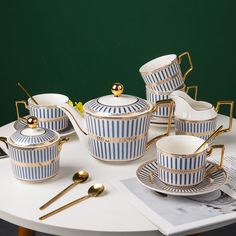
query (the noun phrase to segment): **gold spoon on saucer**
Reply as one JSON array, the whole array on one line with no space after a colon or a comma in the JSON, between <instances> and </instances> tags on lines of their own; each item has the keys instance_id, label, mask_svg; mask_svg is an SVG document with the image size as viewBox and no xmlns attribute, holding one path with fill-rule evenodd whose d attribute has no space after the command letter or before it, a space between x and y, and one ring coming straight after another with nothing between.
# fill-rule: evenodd
<instances>
[{"instance_id":1,"label":"gold spoon on saucer","mask_svg":"<svg viewBox=\"0 0 236 236\"><path fill-rule=\"evenodd\" d=\"M49 213L45 215L40 217L39 220L43 220L62 211L76 204L92 197L96 197L100 195L105 189L104 185L102 184L93 184L88 190L88 195L86 195L71 202Z\"/></svg>"},{"instance_id":2,"label":"gold spoon on saucer","mask_svg":"<svg viewBox=\"0 0 236 236\"><path fill-rule=\"evenodd\" d=\"M59 193L54 197L47 202L38 209L42 210L46 208L62 196L67 192L80 183L84 182L88 179L89 175L87 171L83 170L76 172L73 176L73 183L71 184Z\"/></svg>"}]
</instances>

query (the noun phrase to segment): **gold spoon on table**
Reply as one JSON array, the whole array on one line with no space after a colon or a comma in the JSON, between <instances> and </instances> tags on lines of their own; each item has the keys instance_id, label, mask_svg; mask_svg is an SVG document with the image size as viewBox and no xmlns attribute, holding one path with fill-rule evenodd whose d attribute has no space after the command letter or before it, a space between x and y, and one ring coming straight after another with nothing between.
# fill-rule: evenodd
<instances>
[{"instance_id":1,"label":"gold spoon on table","mask_svg":"<svg viewBox=\"0 0 236 236\"><path fill-rule=\"evenodd\" d=\"M83 170L76 172L73 176L73 183L71 184L59 193L54 197L47 202L38 209L42 210L46 208L62 196L67 192L80 183L84 182L88 179L89 175L85 170Z\"/></svg>"},{"instance_id":2,"label":"gold spoon on table","mask_svg":"<svg viewBox=\"0 0 236 236\"><path fill-rule=\"evenodd\" d=\"M86 195L71 202L49 213L45 215L40 217L39 220L43 220L62 211L76 204L92 197L96 197L100 195L105 189L104 185L102 184L93 184L88 190L88 195Z\"/></svg>"}]
</instances>

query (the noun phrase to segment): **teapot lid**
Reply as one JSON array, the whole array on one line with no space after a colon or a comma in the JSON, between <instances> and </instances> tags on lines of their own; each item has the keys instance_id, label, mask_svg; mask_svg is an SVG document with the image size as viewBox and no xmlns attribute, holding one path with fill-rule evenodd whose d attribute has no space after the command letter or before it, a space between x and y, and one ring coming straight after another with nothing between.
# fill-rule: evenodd
<instances>
[{"instance_id":1,"label":"teapot lid","mask_svg":"<svg viewBox=\"0 0 236 236\"><path fill-rule=\"evenodd\" d=\"M37 118L32 116L27 119L27 123L28 127L20 130L16 132L10 137L9 142L11 144L15 146L26 147L34 147L47 145L59 139L59 134L58 134L54 131L48 129L42 128L37 127Z\"/></svg>"},{"instance_id":2,"label":"teapot lid","mask_svg":"<svg viewBox=\"0 0 236 236\"><path fill-rule=\"evenodd\" d=\"M141 98L125 94L122 94L124 90L124 89L123 85L119 83L115 83L112 87L111 91L112 91L113 95L108 95L95 99L92 100L84 104L84 110L85 112L94 116L105 117L115 117L134 116L141 115L151 111L153 107L153 105L149 102Z\"/></svg>"}]
</instances>

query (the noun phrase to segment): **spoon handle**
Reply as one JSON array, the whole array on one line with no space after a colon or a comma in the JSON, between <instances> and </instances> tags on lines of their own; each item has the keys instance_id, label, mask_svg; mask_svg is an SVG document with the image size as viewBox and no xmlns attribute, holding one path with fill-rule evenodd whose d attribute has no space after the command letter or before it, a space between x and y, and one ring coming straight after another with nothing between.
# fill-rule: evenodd
<instances>
[{"instance_id":1,"label":"spoon handle","mask_svg":"<svg viewBox=\"0 0 236 236\"><path fill-rule=\"evenodd\" d=\"M218 134L218 133L223 127L223 125L219 126L205 141L196 149L194 153L196 153L207 143Z\"/></svg>"},{"instance_id":2,"label":"spoon handle","mask_svg":"<svg viewBox=\"0 0 236 236\"><path fill-rule=\"evenodd\" d=\"M36 105L40 105L38 103L30 94L23 86L22 84L18 82L18 86L27 94L27 96L31 98Z\"/></svg>"},{"instance_id":3,"label":"spoon handle","mask_svg":"<svg viewBox=\"0 0 236 236\"><path fill-rule=\"evenodd\" d=\"M75 182L74 182L71 184L63 190L57 194L57 195L52 198L38 209L42 210L46 208L62 196L78 184Z\"/></svg>"},{"instance_id":4,"label":"spoon handle","mask_svg":"<svg viewBox=\"0 0 236 236\"><path fill-rule=\"evenodd\" d=\"M74 205L87 199L93 196L91 195L87 194L89 195L84 196L73 201L53 211L45 215L40 217L39 220L43 220L62 211Z\"/></svg>"}]
</instances>

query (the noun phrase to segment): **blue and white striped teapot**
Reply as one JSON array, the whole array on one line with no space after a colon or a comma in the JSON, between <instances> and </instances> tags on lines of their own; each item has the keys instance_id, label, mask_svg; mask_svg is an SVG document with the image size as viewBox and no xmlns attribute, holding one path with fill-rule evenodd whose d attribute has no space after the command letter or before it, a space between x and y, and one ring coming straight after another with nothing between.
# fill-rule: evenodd
<instances>
[{"instance_id":1,"label":"blue and white striped teapot","mask_svg":"<svg viewBox=\"0 0 236 236\"><path fill-rule=\"evenodd\" d=\"M112 87L112 95L108 95L94 99L84 104L84 118L72 107L66 103L59 106L66 114L74 127L76 132L80 139L85 140L88 144L88 148L92 156L98 159L106 161L119 161L119 162L135 160L143 156L148 145L154 142L156 139L152 140L148 142L148 132L150 124L150 121L152 114L163 101L160 101L154 106L149 102L138 97L124 94L122 94L124 89L123 85L119 83L115 83ZM164 103L168 103L172 110L172 101L164 101ZM84 137L88 136L88 140Z\"/></svg>"},{"instance_id":2,"label":"blue and white striped teapot","mask_svg":"<svg viewBox=\"0 0 236 236\"><path fill-rule=\"evenodd\" d=\"M4 142L9 150L9 154L11 161L14 176L18 179L28 181L41 181L45 180L54 176L58 173L59 167L59 154L61 150L62 144L68 140L68 138L61 139L58 133L54 131L45 128L41 128L37 127L37 117L29 117L27 120L28 127L15 132L8 138L0 137L0 141Z\"/></svg>"}]
</instances>

